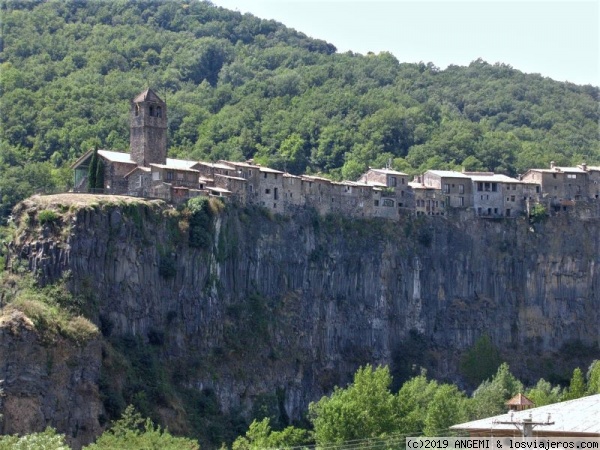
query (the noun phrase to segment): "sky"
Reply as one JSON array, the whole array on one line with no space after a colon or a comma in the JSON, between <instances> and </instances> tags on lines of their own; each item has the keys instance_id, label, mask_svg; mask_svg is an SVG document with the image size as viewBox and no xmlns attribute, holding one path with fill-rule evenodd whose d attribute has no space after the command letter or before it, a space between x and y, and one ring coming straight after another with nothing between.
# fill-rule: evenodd
<instances>
[{"instance_id":1,"label":"sky","mask_svg":"<svg viewBox=\"0 0 600 450\"><path fill-rule=\"evenodd\" d=\"M572 1L540 0L469 0L465 1L447 0L390 0L384 1L346 0L212 0L212 4L267 19L273 19L312 37L324 40L335 45L339 52L350 51L360 53L389 51L401 62L431 62L442 70L451 64L465 66L479 57L491 64L500 62L527 73L536 73L560 81L600 86L600 0Z\"/></svg>"}]
</instances>

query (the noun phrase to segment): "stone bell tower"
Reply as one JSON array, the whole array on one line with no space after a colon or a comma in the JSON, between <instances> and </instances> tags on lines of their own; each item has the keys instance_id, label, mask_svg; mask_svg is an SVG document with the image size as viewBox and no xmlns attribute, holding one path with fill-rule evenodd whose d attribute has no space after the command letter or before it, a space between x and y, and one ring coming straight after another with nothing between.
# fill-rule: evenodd
<instances>
[{"instance_id":1,"label":"stone bell tower","mask_svg":"<svg viewBox=\"0 0 600 450\"><path fill-rule=\"evenodd\" d=\"M130 118L130 150L131 160L135 162L140 166L147 166L152 163L157 164L166 164L167 142L167 110L166 103L154 92L149 88L136 97L131 103Z\"/></svg>"}]
</instances>

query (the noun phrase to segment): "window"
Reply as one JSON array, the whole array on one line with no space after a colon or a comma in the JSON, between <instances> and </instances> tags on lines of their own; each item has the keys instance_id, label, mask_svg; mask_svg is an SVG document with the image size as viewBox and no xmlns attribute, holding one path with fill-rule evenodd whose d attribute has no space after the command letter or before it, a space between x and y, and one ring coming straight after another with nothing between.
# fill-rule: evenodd
<instances>
[{"instance_id":1,"label":"window","mask_svg":"<svg viewBox=\"0 0 600 450\"><path fill-rule=\"evenodd\" d=\"M498 208L494 208L494 214L497 215L498 213Z\"/></svg>"},{"instance_id":2,"label":"window","mask_svg":"<svg viewBox=\"0 0 600 450\"><path fill-rule=\"evenodd\" d=\"M267 174L268 176L267 172L264 172L264 178L267 179Z\"/></svg>"},{"instance_id":3,"label":"window","mask_svg":"<svg viewBox=\"0 0 600 450\"><path fill-rule=\"evenodd\" d=\"M278 188L274 188L274 200L278 200Z\"/></svg>"},{"instance_id":4,"label":"window","mask_svg":"<svg viewBox=\"0 0 600 450\"><path fill-rule=\"evenodd\" d=\"M153 181L157 181L161 179L161 172L152 172L152 179Z\"/></svg>"},{"instance_id":5,"label":"window","mask_svg":"<svg viewBox=\"0 0 600 450\"><path fill-rule=\"evenodd\" d=\"M394 207L394 201L392 199L386 198L384 199L383 200L383 206L388 207Z\"/></svg>"},{"instance_id":6,"label":"window","mask_svg":"<svg viewBox=\"0 0 600 450\"><path fill-rule=\"evenodd\" d=\"M154 116L154 106L150 105L149 108L149 114L150 116Z\"/></svg>"},{"instance_id":7,"label":"window","mask_svg":"<svg viewBox=\"0 0 600 450\"><path fill-rule=\"evenodd\" d=\"M492 192L497 192L497 183L492 183Z\"/></svg>"},{"instance_id":8,"label":"window","mask_svg":"<svg viewBox=\"0 0 600 450\"><path fill-rule=\"evenodd\" d=\"M480 207L478 207L477 212L478 215L480 216L482 212L482 208Z\"/></svg>"},{"instance_id":9,"label":"window","mask_svg":"<svg viewBox=\"0 0 600 450\"><path fill-rule=\"evenodd\" d=\"M464 206L464 197L459 197L459 206Z\"/></svg>"},{"instance_id":10,"label":"window","mask_svg":"<svg viewBox=\"0 0 600 450\"><path fill-rule=\"evenodd\" d=\"M389 186L392 187L396 187L397 185L397 180L395 176L390 176L389 179Z\"/></svg>"},{"instance_id":11,"label":"window","mask_svg":"<svg viewBox=\"0 0 600 450\"><path fill-rule=\"evenodd\" d=\"M270 189L265 189L265 194L270 194Z\"/></svg>"},{"instance_id":12,"label":"window","mask_svg":"<svg viewBox=\"0 0 600 450\"><path fill-rule=\"evenodd\" d=\"M175 175L177 176L177 180L183 180L184 176L185 175L181 172L179 172Z\"/></svg>"},{"instance_id":13,"label":"window","mask_svg":"<svg viewBox=\"0 0 600 450\"><path fill-rule=\"evenodd\" d=\"M248 177L251 177L252 175L252 170L248 170Z\"/></svg>"},{"instance_id":14,"label":"window","mask_svg":"<svg viewBox=\"0 0 600 450\"><path fill-rule=\"evenodd\" d=\"M379 200L374 200L374 206L377 207L379 206Z\"/></svg>"},{"instance_id":15,"label":"window","mask_svg":"<svg viewBox=\"0 0 600 450\"><path fill-rule=\"evenodd\" d=\"M506 209L506 217L510 217L511 213L511 209Z\"/></svg>"},{"instance_id":16,"label":"window","mask_svg":"<svg viewBox=\"0 0 600 450\"><path fill-rule=\"evenodd\" d=\"M249 192L252 193L253 193L253 185L249 185Z\"/></svg>"},{"instance_id":17,"label":"window","mask_svg":"<svg viewBox=\"0 0 600 450\"><path fill-rule=\"evenodd\" d=\"M463 184L459 184L459 194L464 194L464 186Z\"/></svg>"},{"instance_id":18,"label":"window","mask_svg":"<svg viewBox=\"0 0 600 450\"><path fill-rule=\"evenodd\" d=\"M450 188L449 184L444 184L443 187L443 191L444 193L448 193L450 192Z\"/></svg>"},{"instance_id":19,"label":"window","mask_svg":"<svg viewBox=\"0 0 600 450\"><path fill-rule=\"evenodd\" d=\"M577 175L575 174L567 174L567 178L570 179L576 179Z\"/></svg>"},{"instance_id":20,"label":"window","mask_svg":"<svg viewBox=\"0 0 600 450\"><path fill-rule=\"evenodd\" d=\"M162 116L162 108L159 106L157 106L156 111L156 117L161 118Z\"/></svg>"},{"instance_id":21,"label":"window","mask_svg":"<svg viewBox=\"0 0 600 450\"><path fill-rule=\"evenodd\" d=\"M171 181L169 180L173 180L173 172L171 171L167 171L166 174L166 180Z\"/></svg>"},{"instance_id":22,"label":"window","mask_svg":"<svg viewBox=\"0 0 600 450\"><path fill-rule=\"evenodd\" d=\"M516 200L516 196L515 195L511 195L511 200L509 201L514 202Z\"/></svg>"},{"instance_id":23,"label":"window","mask_svg":"<svg viewBox=\"0 0 600 450\"><path fill-rule=\"evenodd\" d=\"M136 104L135 109L135 116L139 116L139 111L140 109L138 104Z\"/></svg>"},{"instance_id":24,"label":"window","mask_svg":"<svg viewBox=\"0 0 600 450\"><path fill-rule=\"evenodd\" d=\"M478 182L477 185L477 189L479 192L483 191L483 184L482 182Z\"/></svg>"}]
</instances>

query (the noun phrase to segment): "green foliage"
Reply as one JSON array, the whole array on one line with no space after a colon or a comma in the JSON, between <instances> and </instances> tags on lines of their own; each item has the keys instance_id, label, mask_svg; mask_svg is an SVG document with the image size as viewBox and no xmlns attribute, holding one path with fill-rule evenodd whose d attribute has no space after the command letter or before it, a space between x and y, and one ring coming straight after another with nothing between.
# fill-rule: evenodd
<instances>
[{"instance_id":1,"label":"green foliage","mask_svg":"<svg viewBox=\"0 0 600 450\"><path fill-rule=\"evenodd\" d=\"M427 411L424 422L425 426L423 430L425 435L432 436L437 436L445 434L449 427L462 422L468 418L465 411L466 397L455 385L444 384L439 386L427 408Z\"/></svg>"},{"instance_id":2,"label":"green foliage","mask_svg":"<svg viewBox=\"0 0 600 450\"><path fill-rule=\"evenodd\" d=\"M354 377L353 383L346 389L336 388L330 397L325 397L309 406L309 414L314 427L315 438L318 445L333 444L340 444L346 441L365 438L376 438L394 431L399 419L395 405L394 396L389 389L392 380L388 367L379 367L374 370L370 365L358 369Z\"/></svg>"},{"instance_id":3,"label":"green foliage","mask_svg":"<svg viewBox=\"0 0 600 450\"><path fill-rule=\"evenodd\" d=\"M493 344L488 335L482 335L469 350L464 353L461 359L460 366L461 373L471 385L478 385L483 381L492 377L502 362L499 350Z\"/></svg>"},{"instance_id":4,"label":"green foliage","mask_svg":"<svg viewBox=\"0 0 600 450\"><path fill-rule=\"evenodd\" d=\"M203 249L209 249L213 242L212 218L214 213L208 198L206 197L196 197L188 200L187 207L190 211L189 226L189 244L191 247Z\"/></svg>"},{"instance_id":5,"label":"green foliage","mask_svg":"<svg viewBox=\"0 0 600 450\"><path fill-rule=\"evenodd\" d=\"M510 372L508 364L502 363L493 377L491 381L487 380L482 383L473 394L470 404L470 412L472 420L500 414L506 411L505 402L524 389L523 384L516 378Z\"/></svg>"},{"instance_id":6,"label":"green foliage","mask_svg":"<svg viewBox=\"0 0 600 450\"><path fill-rule=\"evenodd\" d=\"M175 257L170 254L161 255L159 265L159 273L162 277L167 279L171 278L175 276L177 272L177 268L176 261Z\"/></svg>"},{"instance_id":7,"label":"green foliage","mask_svg":"<svg viewBox=\"0 0 600 450\"><path fill-rule=\"evenodd\" d=\"M169 102L170 156L193 159L256 159L296 173L308 172L355 178L369 166L380 166L391 158L394 167L412 174L430 168L465 168L520 173L533 166L547 167L551 159L562 165L580 163L583 154L591 165L600 163L600 147L597 133L599 88L578 86L520 72L506 65L474 61L467 67L451 66L441 71L432 65L400 63L385 51L377 55L337 54L333 45L310 38L273 21L214 7L208 2L171 1L167 2L77 2L67 5L57 2L7 2L2 11L3 57L0 67L0 217L7 217L14 203L38 190L67 189L72 182L68 165L89 148L127 149L129 100L150 84ZM90 187L101 187L101 164L92 165L89 175Z\"/></svg>"},{"instance_id":8,"label":"green foliage","mask_svg":"<svg viewBox=\"0 0 600 450\"><path fill-rule=\"evenodd\" d=\"M99 164L98 149L94 148L88 169L88 187L91 193L92 191L97 188L97 182L98 166L102 164L100 162Z\"/></svg>"},{"instance_id":9,"label":"green foliage","mask_svg":"<svg viewBox=\"0 0 600 450\"><path fill-rule=\"evenodd\" d=\"M266 418L261 421L253 421L245 435L237 438L232 445L232 450L259 450L267 448L287 449L305 446L312 444L312 438L310 432L306 430L290 426L280 431L272 431L269 418Z\"/></svg>"},{"instance_id":10,"label":"green foliage","mask_svg":"<svg viewBox=\"0 0 600 450\"><path fill-rule=\"evenodd\" d=\"M54 211L52 210L46 209L38 212L38 220L42 225L47 224L51 224L55 222L59 219L59 215Z\"/></svg>"},{"instance_id":11,"label":"green foliage","mask_svg":"<svg viewBox=\"0 0 600 450\"><path fill-rule=\"evenodd\" d=\"M5 306L0 310L0 314L4 315L14 310L22 311L31 320L44 342L49 343L54 342L59 335L66 338L81 346L99 335L98 328L82 315L84 308L84 300L71 294L66 285L68 275L58 282L39 288L31 274L18 275L5 272L0 275L0 293L4 296Z\"/></svg>"},{"instance_id":12,"label":"green foliage","mask_svg":"<svg viewBox=\"0 0 600 450\"><path fill-rule=\"evenodd\" d=\"M576 399L582 397L586 394L586 384L584 376L582 370L579 368L575 368L568 388L564 392L562 400L571 400Z\"/></svg>"},{"instance_id":13,"label":"green foliage","mask_svg":"<svg viewBox=\"0 0 600 450\"><path fill-rule=\"evenodd\" d=\"M535 204L531 209L529 215L529 219L532 224L537 223L543 222L548 216L548 214L547 210L545 206L541 204Z\"/></svg>"},{"instance_id":14,"label":"green foliage","mask_svg":"<svg viewBox=\"0 0 600 450\"><path fill-rule=\"evenodd\" d=\"M169 450L199 450L198 443L190 439L172 436L167 430L164 430L157 426L149 419L143 419L140 413L139 414L131 404L125 410L121 418L99 437L96 442L86 447L85 450L115 450L119 449L138 450L154 449Z\"/></svg>"},{"instance_id":15,"label":"green foliage","mask_svg":"<svg viewBox=\"0 0 600 450\"><path fill-rule=\"evenodd\" d=\"M587 374L587 395L600 394L600 360L594 360L590 365Z\"/></svg>"},{"instance_id":16,"label":"green foliage","mask_svg":"<svg viewBox=\"0 0 600 450\"><path fill-rule=\"evenodd\" d=\"M534 403L536 407L543 406L561 401L562 396L563 394L560 386L553 386L548 382L541 378L534 387L526 391L525 395Z\"/></svg>"},{"instance_id":17,"label":"green foliage","mask_svg":"<svg viewBox=\"0 0 600 450\"><path fill-rule=\"evenodd\" d=\"M49 427L43 432L29 434L21 437L13 435L8 435L0 436L0 450L70 450L70 447L66 443L64 435L58 433L52 428Z\"/></svg>"}]
</instances>

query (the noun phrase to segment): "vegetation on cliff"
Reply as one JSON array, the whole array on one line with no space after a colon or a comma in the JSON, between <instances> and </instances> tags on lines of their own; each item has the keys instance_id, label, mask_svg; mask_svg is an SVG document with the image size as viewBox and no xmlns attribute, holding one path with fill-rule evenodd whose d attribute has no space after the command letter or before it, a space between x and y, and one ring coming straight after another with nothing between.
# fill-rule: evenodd
<instances>
[{"instance_id":1,"label":"vegetation on cliff","mask_svg":"<svg viewBox=\"0 0 600 450\"><path fill-rule=\"evenodd\" d=\"M355 374L353 383L345 388L336 388L331 395L311 404L309 414L311 429L289 426L282 429L274 429L269 418L253 420L244 436L237 437L231 446L232 450L256 450L268 448L296 448L312 446L338 446L351 444L357 448L376 445L401 445L407 435L444 436L450 434L448 427L466 421L503 413L507 399L523 391L523 384L510 373L508 365L502 364L493 377L485 382L469 398L455 386L428 379L424 373L407 381L397 393L391 391L392 378L387 367L362 367ZM192 439L172 436L169 432L158 427L149 419L144 419L132 406L128 406L121 417L92 444L84 448L91 450L123 448L132 449L158 448L171 449L199 449L198 444ZM597 382L600 377L600 361L595 361L588 370L587 383L580 369L575 369L571 386L562 391L541 379L536 386L526 391L526 396L535 401L537 406L599 393ZM50 428L45 431L20 438L13 436L0 437L0 450L11 448L64 450L68 448L63 437ZM220 448L229 448L223 444Z\"/></svg>"},{"instance_id":2,"label":"vegetation on cliff","mask_svg":"<svg viewBox=\"0 0 600 450\"><path fill-rule=\"evenodd\" d=\"M368 166L382 166L390 159L394 168L413 173L430 168L486 169L513 174L535 166L546 167L552 159L560 165L600 161L598 130L598 88L557 82L540 76L524 74L505 64L490 64L479 59L466 67L451 66L443 71L430 64L402 64L390 54L338 54L331 44L310 38L273 21L214 7L208 2L177 0L166 2L91 1L83 2L39 1L6 1L0 5L3 41L0 50L0 106L3 112L0 129L0 217L6 217L14 203L38 190L50 191L68 187L72 179L67 165L92 147L127 151L129 99L148 86L155 88L168 103L170 156L183 158L244 160L249 158L293 173L322 172L334 177L354 178Z\"/></svg>"}]
</instances>

